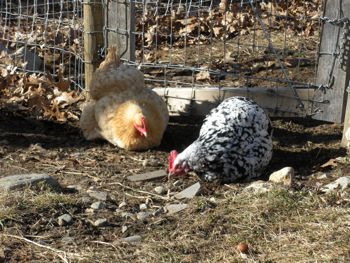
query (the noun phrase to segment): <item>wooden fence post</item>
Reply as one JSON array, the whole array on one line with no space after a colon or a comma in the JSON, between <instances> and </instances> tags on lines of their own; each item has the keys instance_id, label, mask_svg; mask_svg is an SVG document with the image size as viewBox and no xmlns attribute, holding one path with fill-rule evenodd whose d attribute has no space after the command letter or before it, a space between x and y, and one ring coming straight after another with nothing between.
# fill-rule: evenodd
<instances>
[{"instance_id":1,"label":"wooden fence post","mask_svg":"<svg viewBox=\"0 0 350 263\"><path fill-rule=\"evenodd\" d=\"M116 45L119 55L123 58L129 61L135 61L135 2L131 0L113 0L108 2L107 11L106 28L106 32L107 36L108 46Z\"/></svg>"},{"instance_id":2,"label":"wooden fence post","mask_svg":"<svg viewBox=\"0 0 350 263\"><path fill-rule=\"evenodd\" d=\"M99 61L98 50L103 47L103 22L104 24L103 13L102 0L85 0L84 3L83 13L84 27L84 48L85 82L85 90L89 92L89 87L93 73L99 65Z\"/></svg>"},{"instance_id":3,"label":"wooden fence post","mask_svg":"<svg viewBox=\"0 0 350 263\"><path fill-rule=\"evenodd\" d=\"M331 1L325 1L324 11L322 19L323 23L321 34L317 73L317 82L321 87L315 91L315 101L313 107L315 114L313 118L321 120L339 123L344 121L346 103L347 101L347 94L346 90L350 76L350 70L349 63L343 63L350 59L346 57L349 50L349 36L347 29L350 25L347 20L350 18L350 0L335 0Z\"/></svg>"}]
</instances>

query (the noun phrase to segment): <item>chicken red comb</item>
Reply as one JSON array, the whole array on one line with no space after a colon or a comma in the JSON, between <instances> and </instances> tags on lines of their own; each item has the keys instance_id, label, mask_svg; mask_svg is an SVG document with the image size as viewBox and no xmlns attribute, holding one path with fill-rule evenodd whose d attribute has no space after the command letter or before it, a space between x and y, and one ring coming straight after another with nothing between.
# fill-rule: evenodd
<instances>
[{"instance_id":1,"label":"chicken red comb","mask_svg":"<svg viewBox=\"0 0 350 263\"><path fill-rule=\"evenodd\" d=\"M168 169L170 172L173 168L173 165L174 161L176 158L178 154L176 150L172 150L169 155L168 160Z\"/></svg>"}]
</instances>

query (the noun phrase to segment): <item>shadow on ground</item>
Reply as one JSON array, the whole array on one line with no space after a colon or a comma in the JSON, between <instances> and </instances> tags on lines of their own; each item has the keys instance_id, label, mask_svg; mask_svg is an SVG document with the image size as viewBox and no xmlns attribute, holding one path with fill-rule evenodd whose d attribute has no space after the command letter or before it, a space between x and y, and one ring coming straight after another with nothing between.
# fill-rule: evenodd
<instances>
[{"instance_id":1,"label":"shadow on ground","mask_svg":"<svg viewBox=\"0 0 350 263\"><path fill-rule=\"evenodd\" d=\"M306 119L277 119L273 120L274 130L274 155L266 174L286 166L293 166L300 175L306 175L312 173L314 167L318 167L330 159L346 154L345 149L341 148L339 144L342 130L340 125L336 125L318 121ZM73 149L85 148L103 148L107 150L111 148L105 141L99 141L89 142L84 139L78 127L74 124L65 124L44 120L40 120L5 111L0 111L0 146L5 146L13 148L26 148L33 144L40 144L44 149L67 148ZM197 138L202 120L199 118L171 118L168 128L164 135L162 145L153 151L166 153L173 149L181 151ZM134 154L133 152L126 152L121 152L130 156ZM151 149L148 154L153 154Z\"/></svg>"}]
</instances>

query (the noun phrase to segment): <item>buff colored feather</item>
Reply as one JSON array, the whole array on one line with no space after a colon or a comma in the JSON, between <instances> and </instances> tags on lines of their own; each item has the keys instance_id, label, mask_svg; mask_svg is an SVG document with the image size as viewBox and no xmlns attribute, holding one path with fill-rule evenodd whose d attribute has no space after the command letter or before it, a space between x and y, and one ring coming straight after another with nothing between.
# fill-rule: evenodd
<instances>
[{"instance_id":1,"label":"buff colored feather","mask_svg":"<svg viewBox=\"0 0 350 263\"><path fill-rule=\"evenodd\" d=\"M98 138L102 138L102 137L96 128L98 127L95 117L95 101L88 101L83 105L82 116L81 114L79 125L83 133L84 137L88 140L93 140Z\"/></svg>"},{"instance_id":2,"label":"buff colored feather","mask_svg":"<svg viewBox=\"0 0 350 263\"><path fill-rule=\"evenodd\" d=\"M143 150L156 147L160 144L169 119L168 111L165 103L156 93L149 89L144 89L137 93L132 90L128 90L121 93L103 97L96 103L95 110L95 116L100 134L108 141L114 145L129 150ZM148 131L147 137L141 136L134 127L135 118L140 115L144 115Z\"/></svg>"},{"instance_id":3,"label":"buff colored feather","mask_svg":"<svg viewBox=\"0 0 350 263\"><path fill-rule=\"evenodd\" d=\"M90 84L89 91L92 99L97 100L112 93L117 93L132 89L135 90L143 89L145 85L144 84L144 77L142 73L137 69L133 67L123 64L121 65L119 56L117 55L117 51L115 47L110 47L108 51L107 55L104 61L100 64L99 68L95 71Z\"/></svg>"}]
</instances>

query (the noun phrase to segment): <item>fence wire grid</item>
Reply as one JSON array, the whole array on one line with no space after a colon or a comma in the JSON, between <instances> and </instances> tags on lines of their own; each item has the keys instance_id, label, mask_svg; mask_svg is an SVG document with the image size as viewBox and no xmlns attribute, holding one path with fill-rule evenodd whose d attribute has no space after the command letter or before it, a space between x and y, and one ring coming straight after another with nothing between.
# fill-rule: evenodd
<instances>
[{"instance_id":1,"label":"fence wire grid","mask_svg":"<svg viewBox=\"0 0 350 263\"><path fill-rule=\"evenodd\" d=\"M0 52L9 56L16 70L22 70L31 73L49 73L52 77L63 76L71 81L73 88L83 88L83 43L82 34L83 30L82 15L82 1L70 0L3 0L0 3Z\"/></svg>"},{"instance_id":2,"label":"fence wire grid","mask_svg":"<svg viewBox=\"0 0 350 263\"><path fill-rule=\"evenodd\" d=\"M317 49L319 38L319 24L318 20L320 12L318 1L302 1L298 4L293 1L206 1L194 2L190 1L185 3L170 1L166 3L158 2L141 4L135 3L136 15L137 63L141 63L145 67L167 65L168 68L175 68L179 71L190 70L194 78L190 80L190 85L209 76L203 72L209 72L210 80L219 81L229 75L237 80L243 77L248 82L250 86L255 84L257 80L261 79L278 82L286 82L288 77L288 71L284 72L284 68L295 66L298 72L303 67L314 65L317 57ZM305 79L296 74L290 81L305 83ZM268 74L268 69L282 70L280 75ZM229 83L220 81L221 86L232 86L232 78ZM303 9L310 11L312 7L312 12L299 12ZM174 75L171 71L168 76ZM178 71L176 75L181 75Z\"/></svg>"},{"instance_id":3,"label":"fence wire grid","mask_svg":"<svg viewBox=\"0 0 350 263\"><path fill-rule=\"evenodd\" d=\"M152 87L174 87L195 88L216 87L222 90L245 87L248 94L250 88L260 88L289 89L292 97L296 100L303 111L311 114L312 109L303 108L304 104L298 95L297 89L304 88L315 89L318 51L320 36L322 8L322 0L301 1L225 0L185 0L151 1L140 1L124 2L134 11L135 27L131 28L129 32L122 27L112 27L107 23L104 28L104 36L114 34L124 36L129 34L129 38L135 38L136 52L135 61L145 74L148 84ZM108 9L110 1L104 1L104 7ZM312 101L314 97L310 96L307 100ZM107 47L113 43L106 43ZM278 92L272 96L278 96Z\"/></svg>"},{"instance_id":4,"label":"fence wire grid","mask_svg":"<svg viewBox=\"0 0 350 263\"><path fill-rule=\"evenodd\" d=\"M315 89L318 50L321 24L322 0L299 1L261 0L161 0L118 0L122 4L130 7L134 24L129 31L117 26L111 27L106 15L102 32L105 38L103 50L112 44L107 36L114 35L121 38L129 38L129 45L135 45L135 61L127 60L130 65L138 66L144 73L149 87L186 87L190 88L217 87L221 89L238 87L253 88L266 88L289 89L293 92L293 98L303 104L295 91L300 88ZM2 0L0 6L1 27L0 32L0 51L6 51L18 61L17 68L29 72L49 72L55 76L62 74L70 80L75 88L84 88L83 29L83 4L100 3L104 9L104 14L111 12L109 5L117 0L97 0L93 2L75 0ZM134 38L136 43L130 43Z\"/></svg>"}]
</instances>

